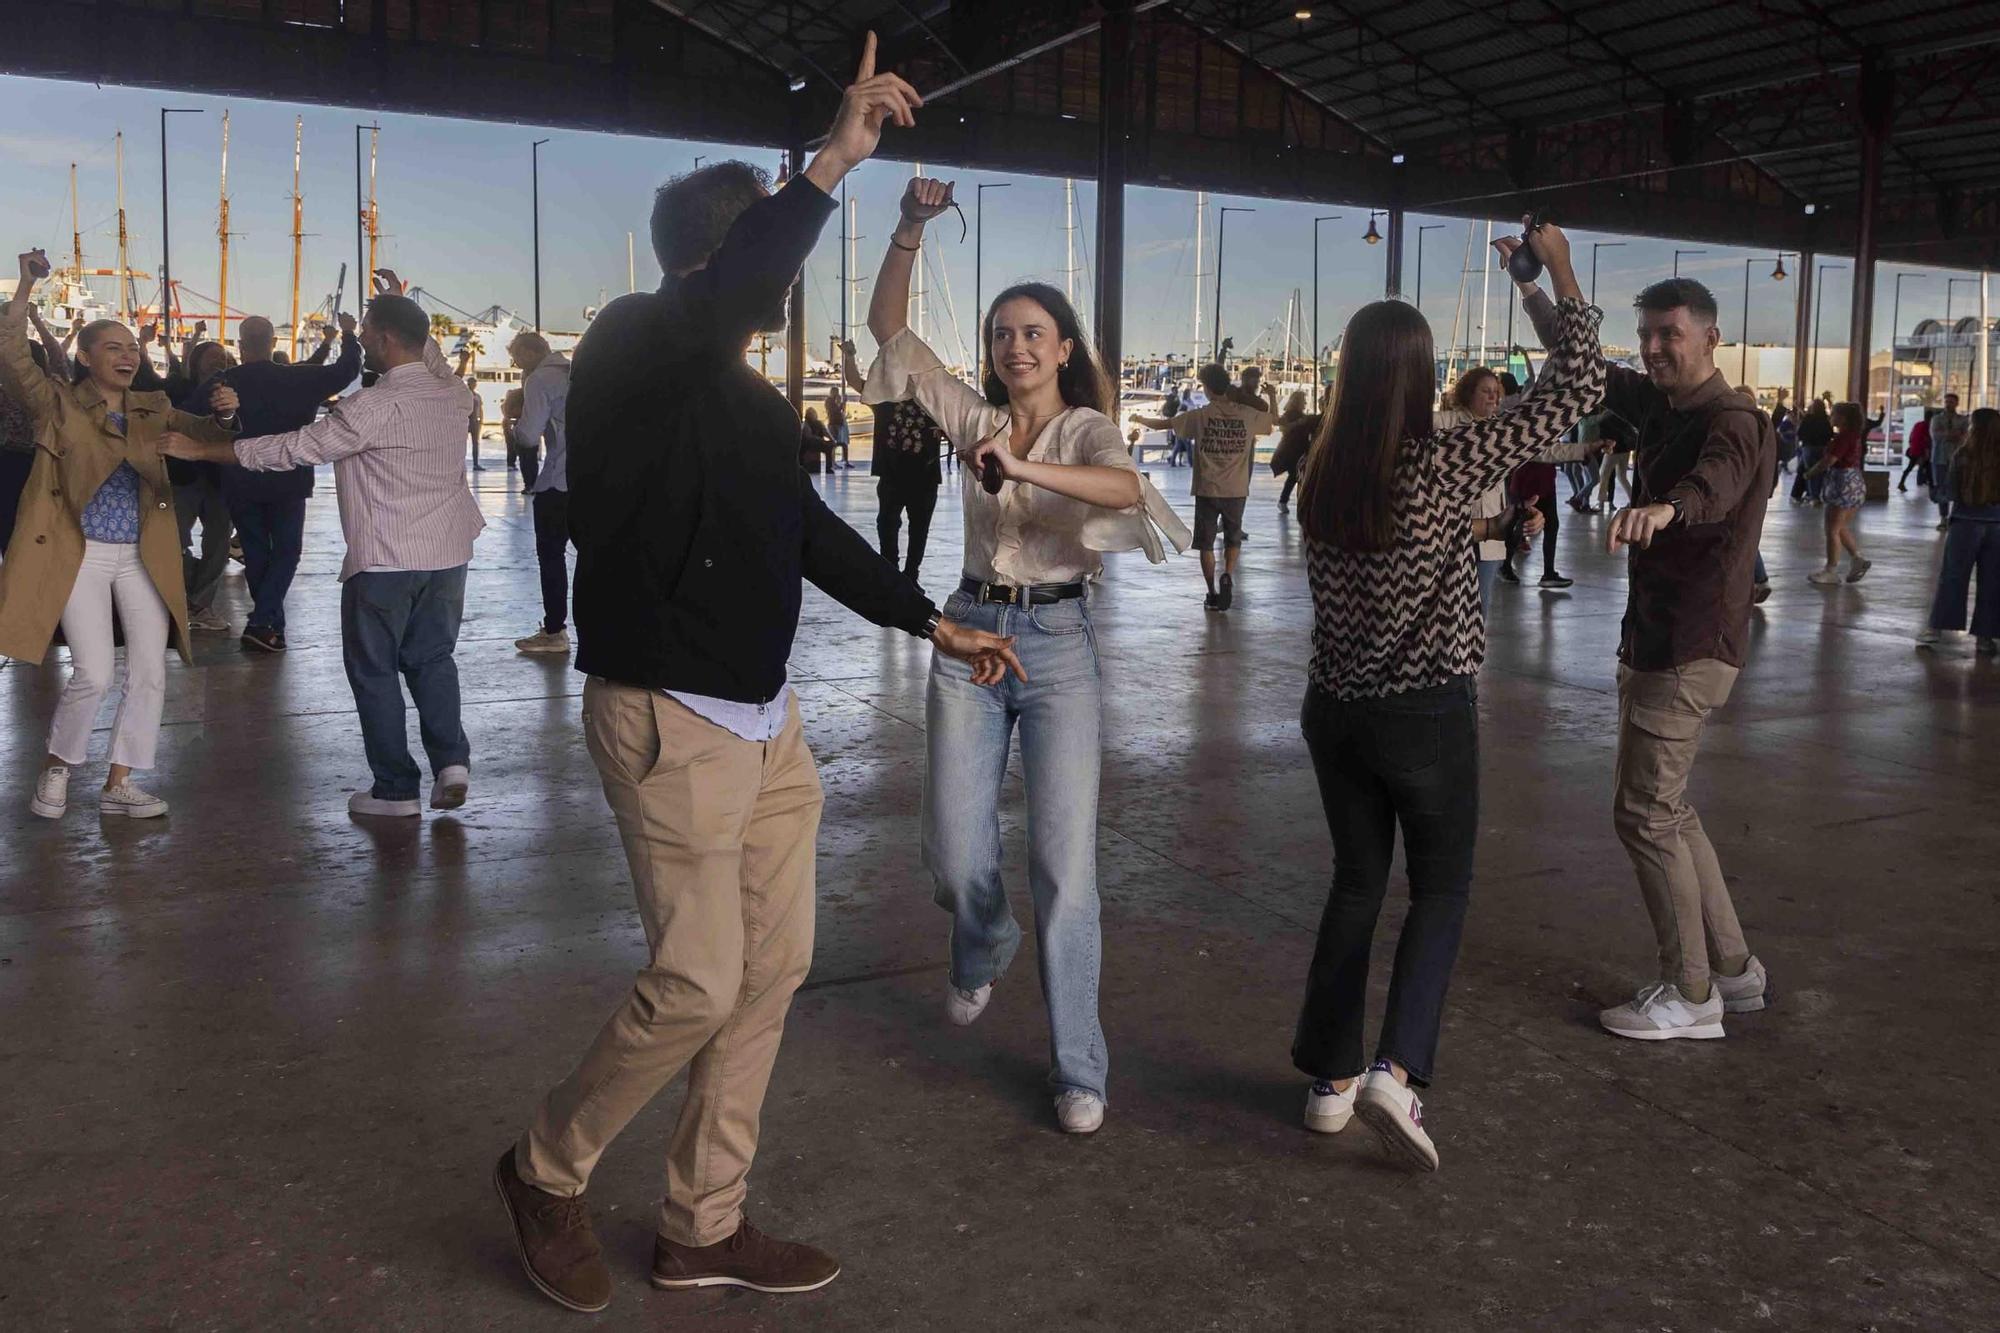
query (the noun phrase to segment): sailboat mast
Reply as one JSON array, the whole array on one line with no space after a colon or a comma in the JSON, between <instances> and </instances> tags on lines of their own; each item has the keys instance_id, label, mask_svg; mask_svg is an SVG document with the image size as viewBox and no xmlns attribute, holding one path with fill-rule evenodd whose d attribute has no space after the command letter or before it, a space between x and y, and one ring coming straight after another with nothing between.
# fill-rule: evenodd
<instances>
[{"instance_id":1,"label":"sailboat mast","mask_svg":"<svg viewBox=\"0 0 2000 1333\"><path fill-rule=\"evenodd\" d=\"M72 290L71 295L72 303L76 300L75 290L83 285L83 263L80 230L76 164L71 162L69 170L72 222L73 262L70 282Z\"/></svg>"},{"instance_id":2,"label":"sailboat mast","mask_svg":"<svg viewBox=\"0 0 2000 1333\"><path fill-rule=\"evenodd\" d=\"M860 281L858 265L858 214L859 196L848 199L846 274L847 278L847 290L843 293L844 307L842 330L843 339L851 338L851 329L856 320L855 299Z\"/></svg>"},{"instance_id":3,"label":"sailboat mast","mask_svg":"<svg viewBox=\"0 0 2000 1333\"><path fill-rule=\"evenodd\" d=\"M628 294L636 293L636 273L635 264L634 233L628 230L627 239L628 283Z\"/></svg>"},{"instance_id":4,"label":"sailboat mast","mask_svg":"<svg viewBox=\"0 0 2000 1333\"><path fill-rule=\"evenodd\" d=\"M925 339L925 318L926 276L924 266L925 256L922 249L923 240L920 236L919 251L913 273L912 300L914 311L911 324L919 340ZM913 178L922 177L922 162L916 162L913 169Z\"/></svg>"},{"instance_id":5,"label":"sailboat mast","mask_svg":"<svg viewBox=\"0 0 2000 1333\"><path fill-rule=\"evenodd\" d=\"M227 189L227 167L229 136L229 113L226 109L222 116L222 143L218 232L220 249L217 340L226 344L228 312L229 223L229 201Z\"/></svg>"},{"instance_id":6,"label":"sailboat mast","mask_svg":"<svg viewBox=\"0 0 2000 1333\"><path fill-rule=\"evenodd\" d=\"M131 314L129 296L130 278L129 255L129 240L126 222L123 182L123 136L120 130L115 137L115 157L118 243L117 306L120 320L129 322Z\"/></svg>"},{"instance_id":7,"label":"sailboat mast","mask_svg":"<svg viewBox=\"0 0 2000 1333\"><path fill-rule=\"evenodd\" d=\"M1073 308L1076 300L1075 287L1075 184L1073 178L1065 178L1065 225L1066 247L1065 278L1065 296Z\"/></svg>"},{"instance_id":8,"label":"sailboat mast","mask_svg":"<svg viewBox=\"0 0 2000 1333\"><path fill-rule=\"evenodd\" d=\"M1480 351L1478 360L1482 364L1487 363L1490 355L1488 344L1488 305L1491 277L1494 266L1491 260L1492 255L1493 223L1489 218L1486 234L1486 246L1482 254L1485 258L1483 269L1479 324ZM1504 366L1506 353L1502 353Z\"/></svg>"},{"instance_id":9,"label":"sailboat mast","mask_svg":"<svg viewBox=\"0 0 2000 1333\"><path fill-rule=\"evenodd\" d=\"M372 278L378 267L377 252L379 237L379 215L376 190L377 170L377 152L379 137L379 127L370 127L369 198L367 213L368 259L369 273L364 281L364 291L372 284Z\"/></svg>"},{"instance_id":10,"label":"sailboat mast","mask_svg":"<svg viewBox=\"0 0 2000 1333\"><path fill-rule=\"evenodd\" d=\"M1198 191L1196 196L1194 286L1193 313L1193 361L1199 362L1203 345L1202 330L1202 293L1204 282L1202 263L1204 255L1204 224L1207 201L1206 193Z\"/></svg>"},{"instance_id":11,"label":"sailboat mast","mask_svg":"<svg viewBox=\"0 0 2000 1333\"><path fill-rule=\"evenodd\" d=\"M302 205L301 182L302 148L302 117L295 117L293 253L292 264L290 358L296 364L298 351L302 254Z\"/></svg>"}]
</instances>

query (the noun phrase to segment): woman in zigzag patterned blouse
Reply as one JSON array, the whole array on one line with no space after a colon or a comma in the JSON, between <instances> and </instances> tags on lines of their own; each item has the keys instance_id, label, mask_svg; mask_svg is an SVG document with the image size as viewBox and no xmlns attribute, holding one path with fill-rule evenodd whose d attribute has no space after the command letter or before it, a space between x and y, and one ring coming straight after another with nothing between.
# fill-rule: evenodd
<instances>
[{"instance_id":1,"label":"woman in zigzag patterned blouse","mask_svg":"<svg viewBox=\"0 0 2000 1333\"><path fill-rule=\"evenodd\" d=\"M1335 848L1335 869L1293 1047L1294 1065L1314 1080L1305 1111L1308 1129L1333 1133L1359 1114L1394 1156L1422 1170L1439 1162L1414 1089L1430 1084L1443 1001L1458 950L1468 897L1477 825L1477 728L1474 679L1485 652L1471 517L1480 495L1565 434L1602 401L1606 372L1597 334L1599 312L1580 295L1563 233L1548 224L1529 233L1528 247L1547 268L1559 301L1561 334L1532 390L1513 409L1436 432L1431 425L1436 366L1430 326L1418 310L1397 300L1374 303L1357 312L1344 337L1335 401L1307 459L1300 505L1315 612L1310 683L1301 718ZM1370 947L1401 825L1412 893L1373 1065L1363 1058L1363 1021Z\"/></svg>"}]
</instances>

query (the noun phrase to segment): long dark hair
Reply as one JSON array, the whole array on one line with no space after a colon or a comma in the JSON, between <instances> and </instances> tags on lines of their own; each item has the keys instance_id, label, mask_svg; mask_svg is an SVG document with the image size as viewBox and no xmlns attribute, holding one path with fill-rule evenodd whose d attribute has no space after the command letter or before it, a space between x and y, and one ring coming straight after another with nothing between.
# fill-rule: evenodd
<instances>
[{"instance_id":1,"label":"long dark hair","mask_svg":"<svg viewBox=\"0 0 2000 1333\"><path fill-rule=\"evenodd\" d=\"M2000 411L1988 408L1977 408L1970 415L1970 425L1966 440L1951 460L1953 490L1956 498L1964 504L1983 505L2000 504Z\"/></svg>"},{"instance_id":2,"label":"long dark hair","mask_svg":"<svg viewBox=\"0 0 2000 1333\"><path fill-rule=\"evenodd\" d=\"M994 316L1000 306L1012 300L1025 298L1041 306L1054 319L1058 339L1072 341L1073 349L1068 361L1058 370L1057 383L1062 400L1067 406L1090 408L1109 415L1113 400L1110 381L1101 366L1075 311L1062 292L1046 284L1033 282L1011 285L996 296L983 317L980 343L985 350L982 389L989 403L1002 408L1009 403L1006 388L992 367L991 332Z\"/></svg>"},{"instance_id":3,"label":"long dark hair","mask_svg":"<svg viewBox=\"0 0 2000 1333\"><path fill-rule=\"evenodd\" d=\"M1436 374L1432 332L1426 319L1407 302L1382 300L1363 307L1352 317L1343 338L1334 398L1305 464L1299 513L1308 538L1348 551L1383 551L1394 545L1398 534L1394 490L1399 452L1404 441L1430 435Z\"/></svg>"}]
</instances>

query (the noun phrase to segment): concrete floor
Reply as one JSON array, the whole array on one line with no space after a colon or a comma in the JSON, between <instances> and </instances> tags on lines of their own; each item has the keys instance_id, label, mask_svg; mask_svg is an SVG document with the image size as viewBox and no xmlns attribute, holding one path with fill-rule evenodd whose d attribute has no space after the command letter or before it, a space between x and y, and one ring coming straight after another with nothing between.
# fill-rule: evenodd
<instances>
[{"instance_id":1,"label":"concrete floor","mask_svg":"<svg viewBox=\"0 0 2000 1333\"><path fill-rule=\"evenodd\" d=\"M1101 842L1113 1111L1093 1140L1056 1134L1042 1085L1046 1032L1029 956L977 1028L950 1029L941 1016L945 926L916 860L926 649L855 619L810 589L794 667L827 789L817 966L795 1009L769 1100L750 1206L759 1224L836 1249L846 1273L814 1296L662 1295L644 1284L672 1091L608 1153L590 1191L619 1285L604 1327L801 1328L1978 1328L2000 1324L2000 1180L1985 1119L2000 1093L1987 1012L2000 951L2000 663L1912 651L1940 541L1915 497L1869 506L1859 529L1878 566L1860 587L1811 588L1819 514L1778 506L1765 540L1778 591L1758 616L1754 660L1707 740L1694 788L1781 1002L1716 1043L1622 1044L1592 1021L1646 975L1651 937L1608 816L1622 563L1599 552L1604 520L1563 517L1568 595L1502 587L1484 682L1486 772L1478 884L1428 1114L1444 1169L1421 1179L1386 1164L1366 1132L1308 1136L1287 1046L1331 853L1296 724L1310 616L1299 544L1260 477L1237 610L1205 616L1195 564L1116 557L1096 606L1109 676ZM339 534L330 485L314 503L287 657L244 657L231 636L203 635L195 669L172 665L157 790L175 804L167 821L100 824L86 799L54 826L25 809L60 668L0 671L0 1031L0 1326L18 1329L577 1328L521 1279L487 1169L621 996L643 951L621 854L577 727L579 676L512 651L537 609L525 503L491 470L476 480L486 514L459 653L476 786L462 817L361 825L343 807L365 772L336 640ZM958 570L958 505L948 492L927 571L936 597ZM873 484L856 472L826 482L831 501L872 532ZM1018 784L1006 811L1010 880L1023 860ZM1185 512L1185 471L1153 474ZM1393 887L1378 977L1402 909Z\"/></svg>"}]
</instances>

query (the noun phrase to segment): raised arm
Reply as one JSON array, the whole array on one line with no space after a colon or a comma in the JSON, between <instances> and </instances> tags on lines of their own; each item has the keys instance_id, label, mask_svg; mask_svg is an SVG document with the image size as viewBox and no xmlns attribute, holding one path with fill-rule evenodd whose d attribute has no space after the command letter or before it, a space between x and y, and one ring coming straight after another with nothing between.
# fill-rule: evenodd
<instances>
[{"instance_id":1,"label":"raised arm","mask_svg":"<svg viewBox=\"0 0 2000 1333\"><path fill-rule=\"evenodd\" d=\"M865 390L865 378L858 362L858 355L854 344L850 338L841 343L842 363L842 379L849 390L858 396Z\"/></svg>"},{"instance_id":2,"label":"raised arm","mask_svg":"<svg viewBox=\"0 0 2000 1333\"><path fill-rule=\"evenodd\" d=\"M44 321L38 309L30 303L28 312L43 346L48 365L48 373L60 380L68 381L71 377L72 371L66 340L57 337Z\"/></svg>"},{"instance_id":3,"label":"raised arm","mask_svg":"<svg viewBox=\"0 0 2000 1333\"><path fill-rule=\"evenodd\" d=\"M1647 376L1624 366L1607 365L1603 403L1605 407L1632 421L1642 420L1663 397ZM1517 283L1523 307L1544 347L1552 351L1562 331L1556 305L1538 284ZM1493 245L1506 257L1520 244L1517 238L1508 237L1496 240Z\"/></svg>"},{"instance_id":4,"label":"raised arm","mask_svg":"<svg viewBox=\"0 0 2000 1333\"><path fill-rule=\"evenodd\" d=\"M329 365L311 361L292 367L290 373L321 398L329 397L354 381L361 371L362 353L355 331L353 315L342 314L341 355ZM322 345L322 362L325 348L332 346L330 342Z\"/></svg>"},{"instance_id":5,"label":"raised arm","mask_svg":"<svg viewBox=\"0 0 2000 1333\"><path fill-rule=\"evenodd\" d=\"M59 390L34 360L28 346L27 335L31 292L38 279L38 267L48 262L39 249L19 255L19 276L13 296L5 307L0 307L0 384L38 424L51 418L59 411Z\"/></svg>"},{"instance_id":6,"label":"raised arm","mask_svg":"<svg viewBox=\"0 0 2000 1333\"><path fill-rule=\"evenodd\" d=\"M929 220L953 207L953 183L914 177L907 185L901 200L899 223L892 234L874 285L868 316L868 328L879 344L883 344L906 327L912 273L920 255L925 227Z\"/></svg>"},{"instance_id":7,"label":"raised arm","mask_svg":"<svg viewBox=\"0 0 2000 1333\"><path fill-rule=\"evenodd\" d=\"M1560 301L1548 341L1548 356L1541 375L1515 406L1485 419L1463 422L1437 439L1433 454L1437 483L1469 501L1500 481L1515 467L1535 458L1598 406L1603 398L1606 368L1597 337L1598 312L1583 300L1571 265L1567 238L1551 223L1531 233L1531 243L1546 266Z\"/></svg>"}]
</instances>

